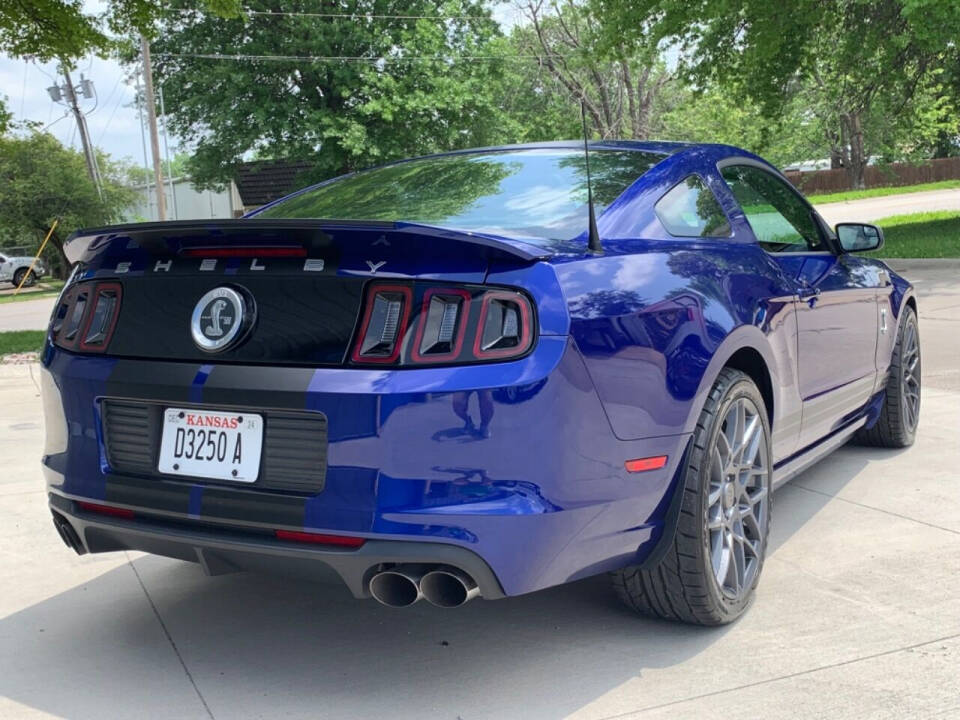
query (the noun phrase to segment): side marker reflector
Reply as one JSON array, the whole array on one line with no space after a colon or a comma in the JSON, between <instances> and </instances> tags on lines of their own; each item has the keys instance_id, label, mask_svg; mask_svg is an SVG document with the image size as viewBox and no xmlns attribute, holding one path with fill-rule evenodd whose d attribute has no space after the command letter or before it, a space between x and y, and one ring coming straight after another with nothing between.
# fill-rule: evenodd
<instances>
[{"instance_id":1,"label":"side marker reflector","mask_svg":"<svg viewBox=\"0 0 960 720\"><path fill-rule=\"evenodd\" d=\"M275 530L275 535L278 539L304 543L334 545L345 547L356 548L362 546L365 542L365 538L317 533L290 531L289 530Z\"/></svg>"},{"instance_id":2,"label":"side marker reflector","mask_svg":"<svg viewBox=\"0 0 960 720\"><path fill-rule=\"evenodd\" d=\"M625 461L625 467L627 471L632 473L648 471L663 468L667 462L668 456L663 455Z\"/></svg>"}]
</instances>

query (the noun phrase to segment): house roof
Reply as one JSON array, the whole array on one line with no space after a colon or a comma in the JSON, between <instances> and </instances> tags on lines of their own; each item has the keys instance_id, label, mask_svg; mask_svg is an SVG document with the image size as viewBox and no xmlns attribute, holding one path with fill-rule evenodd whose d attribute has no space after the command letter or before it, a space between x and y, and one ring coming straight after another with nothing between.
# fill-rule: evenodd
<instances>
[{"instance_id":1,"label":"house roof","mask_svg":"<svg viewBox=\"0 0 960 720\"><path fill-rule=\"evenodd\" d=\"M301 177L316 167L313 162L301 160L262 160L242 163L238 166L235 172L234 180L244 207L259 207L310 184Z\"/></svg>"}]
</instances>

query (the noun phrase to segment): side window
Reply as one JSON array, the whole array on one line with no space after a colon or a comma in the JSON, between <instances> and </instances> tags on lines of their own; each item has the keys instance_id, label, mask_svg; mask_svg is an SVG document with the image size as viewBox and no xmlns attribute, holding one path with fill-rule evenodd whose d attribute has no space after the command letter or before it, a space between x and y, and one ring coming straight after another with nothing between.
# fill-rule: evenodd
<instances>
[{"instance_id":1,"label":"side window","mask_svg":"<svg viewBox=\"0 0 960 720\"><path fill-rule=\"evenodd\" d=\"M697 175L690 175L671 189L655 204L655 211L662 224L671 235L682 237L714 237L731 235L729 223L713 193Z\"/></svg>"},{"instance_id":2,"label":"side window","mask_svg":"<svg viewBox=\"0 0 960 720\"><path fill-rule=\"evenodd\" d=\"M786 183L772 174L754 166L735 165L722 168L721 174L744 212L761 247L772 253L823 251L829 250L808 207Z\"/></svg>"}]
</instances>

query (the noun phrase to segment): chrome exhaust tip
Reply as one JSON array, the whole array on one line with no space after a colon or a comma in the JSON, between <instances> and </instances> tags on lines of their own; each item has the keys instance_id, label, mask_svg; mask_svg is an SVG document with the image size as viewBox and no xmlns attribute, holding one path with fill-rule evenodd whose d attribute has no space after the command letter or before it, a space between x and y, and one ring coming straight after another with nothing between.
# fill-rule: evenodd
<instances>
[{"instance_id":1,"label":"chrome exhaust tip","mask_svg":"<svg viewBox=\"0 0 960 720\"><path fill-rule=\"evenodd\" d=\"M421 592L428 602L438 607L449 608L459 607L480 594L477 584L470 576L454 568L444 568L425 573L420 582L420 588Z\"/></svg>"},{"instance_id":2,"label":"chrome exhaust tip","mask_svg":"<svg viewBox=\"0 0 960 720\"><path fill-rule=\"evenodd\" d=\"M379 603L391 607L399 608L411 606L423 597L418 583L423 572L416 569L403 566L399 566L378 573L371 578L369 587L371 594Z\"/></svg>"}]
</instances>

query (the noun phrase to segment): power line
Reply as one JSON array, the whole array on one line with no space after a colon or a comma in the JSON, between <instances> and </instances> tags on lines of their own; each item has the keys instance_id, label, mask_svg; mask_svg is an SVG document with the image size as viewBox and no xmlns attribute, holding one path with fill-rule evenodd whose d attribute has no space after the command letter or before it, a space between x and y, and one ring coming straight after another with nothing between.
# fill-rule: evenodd
<instances>
[{"instance_id":1,"label":"power line","mask_svg":"<svg viewBox=\"0 0 960 720\"><path fill-rule=\"evenodd\" d=\"M306 56L284 55L229 54L211 53L175 53L161 52L153 54L157 57L240 61L247 60L258 60L284 62L354 62L383 63L405 62L410 60L429 61L446 61L450 62L469 61L529 60L547 57L546 55L479 55L467 56L445 55L407 55L385 56ZM549 54L553 58L562 58L560 54Z\"/></svg>"},{"instance_id":2,"label":"power line","mask_svg":"<svg viewBox=\"0 0 960 720\"><path fill-rule=\"evenodd\" d=\"M417 15L397 14L376 14L359 12L355 13L326 13L282 11L260 11L246 10L241 13L248 16L304 17L332 19L345 19L358 20L362 19L391 20L418 20L496 22L492 17L480 16ZM195 10L185 9L175 10L180 14L192 14Z\"/></svg>"}]
</instances>

